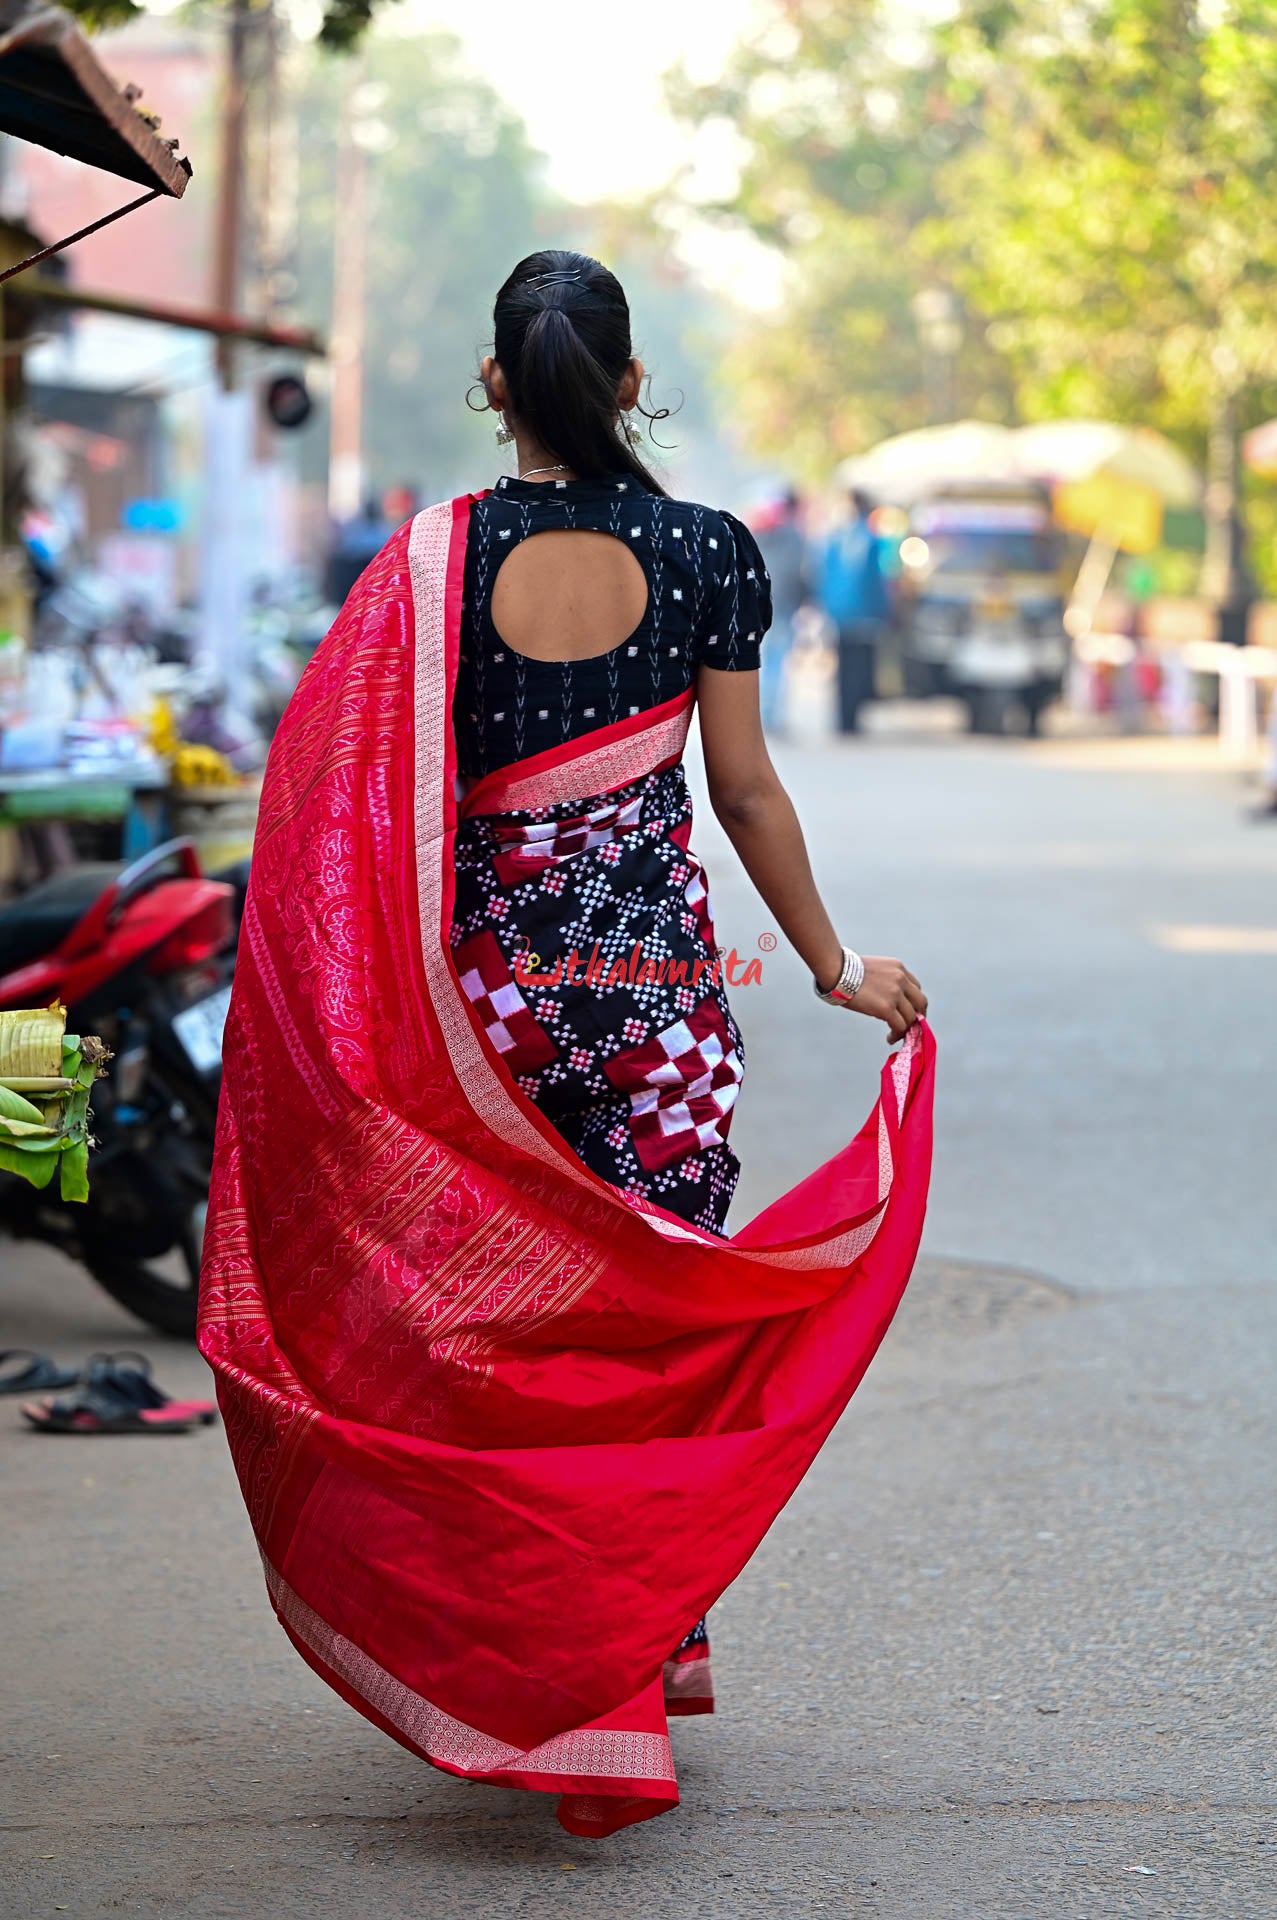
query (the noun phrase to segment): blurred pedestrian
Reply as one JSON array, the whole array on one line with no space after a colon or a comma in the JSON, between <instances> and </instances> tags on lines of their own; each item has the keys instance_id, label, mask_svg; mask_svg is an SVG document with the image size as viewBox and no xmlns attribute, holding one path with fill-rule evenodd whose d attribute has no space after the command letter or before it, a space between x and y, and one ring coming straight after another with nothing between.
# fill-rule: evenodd
<instances>
[{"instance_id":1,"label":"blurred pedestrian","mask_svg":"<svg viewBox=\"0 0 1277 1920\"><path fill-rule=\"evenodd\" d=\"M376 495L368 495L359 515L338 526L325 568L324 596L331 606L341 607L364 570L395 530Z\"/></svg>"},{"instance_id":2,"label":"blurred pedestrian","mask_svg":"<svg viewBox=\"0 0 1277 1920\"><path fill-rule=\"evenodd\" d=\"M849 494L850 515L827 537L820 558L818 589L821 606L834 625L837 637L838 727L843 734L858 731L863 704L874 696L878 647L891 607L877 539L870 524L872 501L857 488Z\"/></svg>"},{"instance_id":3,"label":"blurred pedestrian","mask_svg":"<svg viewBox=\"0 0 1277 1920\"><path fill-rule=\"evenodd\" d=\"M382 502L383 515L389 527L393 530L403 525L416 514L424 503L424 497L421 489L415 482L400 482L387 489Z\"/></svg>"},{"instance_id":4,"label":"blurred pedestrian","mask_svg":"<svg viewBox=\"0 0 1277 1920\"><path fill-rule=\"evenodd\" d=\"M1277 686L1270 693L1266 734L1264 765L1261 778L1265 795L1254 811L1254 818L1277 822Z\"/></svg>"},{"instance_id":5,"label":"blurred pedestrian","mask_svg":"<svg viewBox=\"0 0 1277 1920\"><path fill-rule=\"evenodd\" d=\"M314 658L272 750L226 1050L222 1122L205 1247L201 1348L213 1365L275 1606L301 1652L343 1696L423 1758L472 1780L562 1794L558 1817L569 1832L600 1838L678 1803L667 1716L713 1709L705 1610L735 1578L804 1473L864 1371L903 1291L922 1228L931 1141L927 998L904 964L844 947L818 893L798 819L768 757L759 717L758 657L771 606L765 567L750 532L729 514L667 496L636 450L642 377L623 288L597 260L558 249L523 260L496 296L493 349L476 384L515 450L516 472L422 513L391 537ZM760 981L762 960L719 957L682 761L695 707L711 803L822 1003L885 1022L893 1054L872 1123L732 1240L724 1228L739 1165L727 1139L744 1060L726 989Z\"/></svg>"},{"instance_id":6,"label":"blurred pedestrian","mask_svg":"<svg viewBox=\"0 0 1277 1920\"><path fill-rule=\"evenodd\" d=\"M774 734L784 732L787 722L786 673L798 614L809 594L809 549L801 521L801 500L791 488L759 516L753 529L770 578L772 602L772 623L763 645L760 663L760 708L765 731Z\"/></svg>"}]
</instances>

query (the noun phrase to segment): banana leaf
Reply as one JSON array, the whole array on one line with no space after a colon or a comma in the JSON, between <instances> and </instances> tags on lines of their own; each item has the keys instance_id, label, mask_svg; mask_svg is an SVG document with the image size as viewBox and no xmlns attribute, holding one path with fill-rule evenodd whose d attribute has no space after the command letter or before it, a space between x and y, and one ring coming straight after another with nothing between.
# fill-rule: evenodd
<instances>
[{"instance_id":1,"label":"banana leaf","mask_svg":"<svg viewBox=\"0 0 1277 1920\"><path fill-rule=\"evenodd\" d=\"M49 1185L56 1170L62 1200L80 1202L87 1200L91 1088L112 1056L98 1037L65 1034L66 1009L56 1002L49 1008L0 1012L0 1170L18 1174L39 1189ZM27 1093L40 1095L39 1103L26 1097Z\"/></svg>"}]
</instances>

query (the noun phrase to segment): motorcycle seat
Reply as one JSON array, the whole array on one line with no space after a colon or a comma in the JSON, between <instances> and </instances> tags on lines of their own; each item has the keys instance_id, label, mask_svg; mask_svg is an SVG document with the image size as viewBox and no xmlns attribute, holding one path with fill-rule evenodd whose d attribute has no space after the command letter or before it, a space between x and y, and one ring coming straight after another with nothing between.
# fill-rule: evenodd
<instances>
[{"instance_id":1,"label":"motorcycle seat","mask_svg":"<svg viewBox=\"0 0 1277 1920\"><path fill-rule=\"evenodd\" d=\"M0 909L0 976L53 952L98 897L124 870L123 863L96 862L81 864L40 883Z\"/></svg>"}]
</instances>

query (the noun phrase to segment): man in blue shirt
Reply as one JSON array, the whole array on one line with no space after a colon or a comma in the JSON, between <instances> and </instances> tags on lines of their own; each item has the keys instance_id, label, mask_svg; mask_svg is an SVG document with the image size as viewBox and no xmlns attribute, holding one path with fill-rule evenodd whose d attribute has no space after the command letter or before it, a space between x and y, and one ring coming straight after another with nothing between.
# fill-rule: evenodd
<instances>
[{"instance_id":1,"label":"man in blue shirt","mask_svg":"<svg viewBox=\"0 0 1277 1920\"><path fill-rule=\"evenodd\" d=\"M868 522L873 503L855 488L850 493L851 516L830 535L821 552L818 573L819 599L836 630L838 654L838 722L841 733L858 731L863 702L873 697L878 643L891 606L881 564L878 540Z\"/></svg>"}]
</instances>

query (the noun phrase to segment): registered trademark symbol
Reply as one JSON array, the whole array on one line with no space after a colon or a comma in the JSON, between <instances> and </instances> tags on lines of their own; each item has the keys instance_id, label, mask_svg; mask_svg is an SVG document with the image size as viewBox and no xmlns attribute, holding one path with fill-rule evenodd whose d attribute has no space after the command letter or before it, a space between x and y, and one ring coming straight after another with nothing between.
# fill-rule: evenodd
<instances>
[{"instance_id":1,"label":"registered trademark symbol","mask_svg":"<svg viewBox=\"0 0 1277 1920\"><path fill-rule=\"evenodd\" d=\"M777 945L777 936L771 932L763 932L758 938L758 945L761 950L769 953L775 950Z\"/></svg>"}]
</instances>

